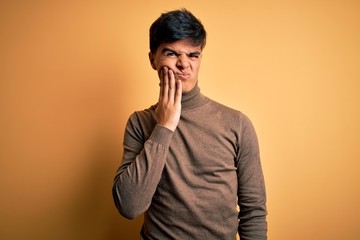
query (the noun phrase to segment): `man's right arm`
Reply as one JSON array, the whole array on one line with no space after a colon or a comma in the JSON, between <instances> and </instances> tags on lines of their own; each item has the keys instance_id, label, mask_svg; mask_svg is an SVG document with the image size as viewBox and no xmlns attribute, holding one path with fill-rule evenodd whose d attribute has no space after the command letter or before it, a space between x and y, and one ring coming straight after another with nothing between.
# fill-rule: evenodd
<instances>
[{"instance_id":1,"label":"man's right arm","mask_svg":"<svg viewBox=\"0 0 360 240\"><path fill-rule=\"evenodd\" d=\"M131 219L135 218L147 210L150 205L153 196L155 192L163 170L168 152L168 148L171 141L172 133L170 130L157 124L147 141L143 144L137 135L133 120L137 117L134 114L129 120L125 131L123 161L115 177L113 188L113 196L115 204L122 216Z\"/></svg>"},{"instance_id":2,"label":"man's right arm","mask_svg":"<svg viewBox=\"0 0 360 240\"><path fill-rule=\"evenodd\" d=\"M165 164L172 135L176 128L180 119L181 109L182 85L181 81L175 79L174 72L166 67L160 72L160 85L159 102L155 110L157 123L149 138L145 141L142 136L139 122L135 113L130 117L125 131L123 161L115 177L113 188L113 195L116 206L121 214L126 217L132 219L146 211L150 205L151 201L161 177Z\"/></svg>"}]
</instances>

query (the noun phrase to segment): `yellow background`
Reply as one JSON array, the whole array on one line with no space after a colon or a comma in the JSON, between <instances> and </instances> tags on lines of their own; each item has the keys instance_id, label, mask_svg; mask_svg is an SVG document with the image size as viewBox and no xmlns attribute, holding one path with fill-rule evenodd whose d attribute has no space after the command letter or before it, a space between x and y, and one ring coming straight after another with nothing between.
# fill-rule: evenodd
<instances>
[{"instance_id":1,"label":"yellow background","mask_svg":"<svg viewBox=\"0 0 360 240\"><path fill-rule=\"evenodd\" d=\"M133 111L146 108L157 100L158 80L148 61L148 27L162 12L185 6L201 19L208 32L208 43L204 52L199 84L204 94L231 107L241 110L252 119L258 134L268 197L268 237L274 240L333 239L360 240L359 208L360 198L360 58L360 0L299 1L207 1L203 0L185 1L63 1L59 3L48 1L0 1L0 187L0 238L6 240L20 239L89 240L137 239L142 217L131 222L119 216L113 205L111 193L112 179L121 160L123 129L128 117Z\"/></svg>"}]
</instances>

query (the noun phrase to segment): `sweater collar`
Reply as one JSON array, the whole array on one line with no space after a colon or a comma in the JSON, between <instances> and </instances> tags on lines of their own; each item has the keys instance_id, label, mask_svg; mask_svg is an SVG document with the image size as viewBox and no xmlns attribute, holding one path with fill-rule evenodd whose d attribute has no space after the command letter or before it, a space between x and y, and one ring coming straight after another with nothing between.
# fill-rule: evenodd
<instances>
[{"instance_id":1,"label":"sweater collar","mask_svg":"<svg viewBox=\"0 0 360 240\"><path fill-rule=\"evenodd\" d=\"M193 89L188 92L182 94L182 99L181 101L182 105L182 109L188 109L196 107L202 105L206 103L208 99L201 93L198 84L196 84Z\"/></svg>"}]
</instances>

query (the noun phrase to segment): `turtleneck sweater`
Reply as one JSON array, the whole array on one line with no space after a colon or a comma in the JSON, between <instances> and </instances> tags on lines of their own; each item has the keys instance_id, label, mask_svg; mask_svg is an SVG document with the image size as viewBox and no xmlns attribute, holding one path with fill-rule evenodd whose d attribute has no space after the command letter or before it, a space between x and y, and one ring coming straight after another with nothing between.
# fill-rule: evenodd
<instances>
[{"instance_id":1,"label":"turtleneck sweater","mask_svg":"<svg viewBox=\"0 0 360 240\"><path fill-rule=\"evenodd\" d=\"M196 85L190 92L183 93L182 100L181 116L176 130L173 132L157 123L155 113L156 104L144 110L135 112L130 116L125 129L123 158L114 180L113 191L114 202L119 211L124 217L132 219L144 213L144 221L141 233L141 239L208 239L229 239L234 240L237 232L242 239L266 239L267 228L266 217L266 197L265 188L259 153L258 140L252 124L248 117L239 111L230 108L208 98L200 92L200 88Z\"/></svg>"}]
</instances>

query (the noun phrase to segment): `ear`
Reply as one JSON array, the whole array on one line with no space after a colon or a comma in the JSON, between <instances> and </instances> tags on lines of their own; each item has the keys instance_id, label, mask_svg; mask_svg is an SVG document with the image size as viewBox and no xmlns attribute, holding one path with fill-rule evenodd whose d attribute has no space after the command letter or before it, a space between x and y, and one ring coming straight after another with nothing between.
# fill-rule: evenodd
<instances>
[{"instance_id":1,"label":"ear","mask_svg":"<svg viewBox=\"0 0 360 240\"><path fill-rule=\"evenodd\" d=\"M157 70L156 66L154 62L155 60L154 56L150 51L148 55L149 56L149 60L151 65L154 70Z\"/></svg>"}]
</instances>

